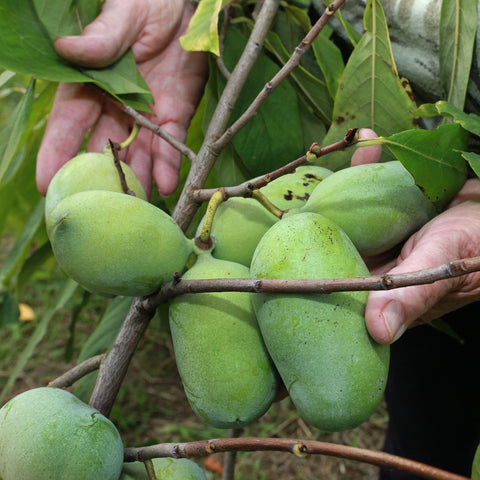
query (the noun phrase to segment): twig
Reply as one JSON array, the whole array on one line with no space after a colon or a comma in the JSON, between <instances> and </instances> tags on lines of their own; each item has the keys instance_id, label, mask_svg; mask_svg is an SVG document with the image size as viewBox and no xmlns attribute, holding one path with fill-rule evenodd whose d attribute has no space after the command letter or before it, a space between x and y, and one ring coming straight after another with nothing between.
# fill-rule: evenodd
<instances>
[{"instance_id":1,"label":"twig","mask_svg":"<svg viewBox=\"0 0 480 480\"><path fill-rule=\"evenodd\" d=\"M242 438L225 438L183 443L167 443L137 448L125 448L124 453L125 462L140 461L150 458L161 457L186 458L203 456L214 453L232 451L280 451L289 452L300 457L304 457L310 454L319 454L354 460L378 466L383 468L401 470L427 479L440 480L468 480L466 477L452 473L411 460L382 452L325 442L276 438L257 438L246 437Z\"/></svg>"},{"instance_id":2,"label":"twig","mask_svg":"<svg viewBox=\"0 0 480 480\"><path fill-rule=\"evenodd\" d=\"M123 111L134 119L136 124L149 130L163 139L180 152L193 163L196 158L195 152L168 132L131 107L121 102L110 96L109 95L108 99Z\"/></svg>"},{"instance_id":3,"label":"twig","mask_svg":"<svg viewBox=\"0 0 480 480\"><path fill-rule=\"evenodd\" d=\"M120 145L116 143L109 139L108 139L113 156L115 166L119 177L123 192L126 194L133 196L136 196L135 192L129 188L126 179L125 174L122 168L119 157L118 153L120 149Z\"/></svg>"},{"instance_id":4,"label":"twig","mask_svg":"<svg viewBox=\"0 0 480 480\"><path fill-rule=\"evenodd\" d=\"M234 478L236 458L236 451L229 451L225 453L223 465L222 480L233 480ZM243 430L241 429L229 429L229 438L238 438Z\"/></svg>"},{"instance_id":5,"label":"twig","mask_svg":"<svg viewBox=\"0 0 480 480\"><path fill-rule=\"evenodd\" d=\"M252 191L261 188L276 179L284 175L294 172L297 167L303 165L309 161L309 156L312 155L319 158L335 151L341 151L358 141L357 134L357 128L350 128L346 133L343 139L332 144L322 147L315 143L310 148L309 152L287 164L253 181L246 182L240 185L229 187L222 187L222 191L225 199L237 196L241 196L248 197L252 196ZM218 189L200 189L192 192L191 197L194 201L199 202L208 201L211 197Z\"/></svg>"},{"instance_id":6,"label":"twig","mask_svg":"<svg viewBox=\"0 0 480 480\"><path fill-rule=\"evenodd\" d=\"M188 293L232 291L258 293L262 292L279 293L320 293L324 294L343 291L358 291L387 290L417 285L429 284L442 280L480 271L480 256L453 261L439 266L406 273L377 275L365 277L322 279L247 279L237 278L194 280L186 280L178 279L174 282L165 283L158 293L143 300L143 308L148 309L155 308L162 303L175 296Z\"/></svg>"},{"instance_id":7,"label":"twig","mask_svg":"<svg viewBox=\"0 0 480 480\"><path fill-rule=\"evenodd\" d=\"M55 379L48 383L48 387L64 388L68 387L74 384L75 382L89 373L98 369L106 354L99 354L84 361L74 367Z\"/></svg>"},{"instance_id":8,"label":"twig","mask_svg":"<svg viewBox=\"0 0 480 480\"><path fill-rule=\"evenodd\" d=\"M211 147L214 151L221 151L230 141L257 113L260 107L278 86L299 64L302 56L311 46L315 39L330 19L346 0L336 0L329 5L309 32L295 49L294 53L274 77L265 85L263 89L252 102L247 109L225 132Z\"/></svg>"}]
</instances>

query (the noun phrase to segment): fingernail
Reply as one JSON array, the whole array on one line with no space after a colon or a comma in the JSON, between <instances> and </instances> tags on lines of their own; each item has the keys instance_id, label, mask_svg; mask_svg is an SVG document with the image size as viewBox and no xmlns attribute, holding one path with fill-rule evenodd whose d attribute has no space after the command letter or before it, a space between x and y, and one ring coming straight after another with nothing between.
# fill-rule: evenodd
<instances>
[{"instance_id":1,"label":"fingernail","mask_svg":"<svg viewBox=\"0 0 480 480\"><path fill-rule=\"evenodd\" d=\"M396 341L403 334L406 329L405 318L403 307L401 303L392 299L384 308L382 311L382 315L388 332L392 343Z\"/></svg>"}]
</instances>

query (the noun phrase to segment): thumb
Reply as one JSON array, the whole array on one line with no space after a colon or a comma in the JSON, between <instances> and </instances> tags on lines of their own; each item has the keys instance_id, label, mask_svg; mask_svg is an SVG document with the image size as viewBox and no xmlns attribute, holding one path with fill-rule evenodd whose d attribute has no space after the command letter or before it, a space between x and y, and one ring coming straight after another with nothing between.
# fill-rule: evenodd
<instances>
[{"instance_id":1,"label":"thumb","mask_svg":"<svg viewBox=\"0 0 480 480\"><path fill-rule=\"evenodd\" d=\"M431 284L411 286L385 291L370 291L366 308L365 319L368 331L375 340L383 344L390 344L397 340L409 326L425 314L453 289L456 279L444 279ZM424 242L414 246L409 252L402 252L404 259L399 261L398 265L387 273L391 274L412 272L436 266L453 260L442 246Z\"/></svg>"},{"instance_id":2,"label":"thumb","mask_svg":"<svg viewBox=\"0 0 480 480\"><path fill-rule=\"evenodd\" d=\"M132 45L139 36L146 23L148 12L148 4L143 0L128 1L122 0L109 0L103 4L102 11L94 21L85 27L81 35L75 36L65 36L57 38L54 43L56 51L59 55L75 64L95 68L105 67L116 60Z\"/></svg>"}]
</instances>

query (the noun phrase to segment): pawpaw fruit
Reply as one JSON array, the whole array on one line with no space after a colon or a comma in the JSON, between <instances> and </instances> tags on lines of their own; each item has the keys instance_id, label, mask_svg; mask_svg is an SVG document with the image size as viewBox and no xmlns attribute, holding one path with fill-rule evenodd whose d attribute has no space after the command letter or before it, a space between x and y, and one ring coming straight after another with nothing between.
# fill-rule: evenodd
<instances>
[{"instance_id":1,"label":"pawpaw fruit","mask_svg":"<svg viewBox=\"0 0 480 480\"><path fill-rule=\"evenodd\" d=\"M66 197L52 210L47 219L47 231L56 260L65 273L89 291L103 295L114 295L137 296L148 295L157 290L162 283L172 280L174 272L183 270L192 251L192 242L186 238L178 225L166 212L143 200L126 194L109 191L92 190L80 192Z\"/></svg>"},{"instance_id":2,"label":"pawpaw fruit","mask_svg":"<svg viewBox=\"0 0 480 480\"><path fill-rule=\"evenodd\" d=\"M252 256L258 242L263 234L279 219L253 198L233 197L220 204L216 210L211 230L211 236L215 246L213 252L215 258L232 261L249 267ZM196 236L200 235L203 225L203 218L197 229Z\"/></svg>"},{"instance_id":3,"label":"pawpaw fruit","mask_svg":"<svg viewBox=\"0 0 480 480\"><path fill-rule=\"evenodd\" d=\"M316 165L303 165L296 168L294 172L282 176L272 181L261 188L261 192L277 207L283 210L287 210L293 208L298 208L304 205L317 185L322 182L325 178L333 173L332 171L323 167Z\"/></svg>"},{"instance_id":4,"label":"pawpaw fruit","mask_svg":"<svg viewBox=\"0 0 480 480\"><path fill-rule=\"evenodd\" d=\"M300 211L319 213L330 219L346 232L361 254L365 256L381 254L400 243L426 223L438 213L433 204L422 192L407 169L398 160L389 162L360 165L339 170L319 183L304 206L300 207Z\"/></svg>"},{"instance_id":5,"label":"pawpaw fruit","mask_svg":"<svg viewBox=\"0 0 480 480\"><path fill-rule=\"evenodd\" d=\"M212 292L180 295L171 301L169 307L170 328L178 370L189 402L195 413L208 424L218 428L235 428L247 425L261 416L270 406L275 396L277 387L277 376L260 334L248 292ZM183 275L184 279L240 278L249 278L249 268L237 263L214 258L208 251L199 255L195 264Z\"/></svg>"},{"instance_id":6,"label":"pawpaw fruit","mask_svg":"<svg viewBox=\"0 0 480 480\"><path fill-rule=\"evenodd\" d=\"M112 153L99 153L89 152L80 154L70 160L61 167L54 176L51 181L48 188L45 201L45 216L47 217L52 210L62 199L75 193L88 190L105 190L123 193L123 189L120 180L119 174L115 165ZM139 199L148 200L145 191L139 179L130 167L123 162L120 162L128 186L135 194Z\"/></svg>"},{"instance_id":7,"label":"pawpaw fruit","mask_svg":"<svg viewBox=\"0 0 480 480\"><path fill-rule=\"evenodd\" d=\"M114 424L98 411L82 402L69 392L58 388L40 387L21 393L6 403L0 410L0 477L5 480L118 480L121 471L123 460L123 447L121 438Z\"/></svg>"},{"instance_id":8,"label":"pawpaw fruit","mask_svg":"<svg viewBox=\"0 0 480 480\"><path fill-rule=\"evenodd\" d=\"M162 480L206 480L205 472L202 467L193 461L185 458L153 458L152 462L157 479ZM148 476L143 462L135 462L131 463L125 463L119 480L148 480Z\"/></svg>"},{"instance_id":9,"label":"pawpaw fruit","mask_svg":"<svg viewBox=\"0 0 480 480\"><path fill-rule=\"evenodd\" d=\"M308 294L252 293L253 304L265 344L294 404L302 418L315 427L325 431L339 431L356 427L366 420L377 407L382 398L387 377L389 360L389 347L375 342L369 335L364 322L364 315L368 292L359 291L324 294ZM367 276L369 272L357 250L348 237L335 223L321 215L307 212L284 218L273 226L262 238L254 254L250 274L254 278L289 278L310 279Z\"/></svg>"}]
</instances>

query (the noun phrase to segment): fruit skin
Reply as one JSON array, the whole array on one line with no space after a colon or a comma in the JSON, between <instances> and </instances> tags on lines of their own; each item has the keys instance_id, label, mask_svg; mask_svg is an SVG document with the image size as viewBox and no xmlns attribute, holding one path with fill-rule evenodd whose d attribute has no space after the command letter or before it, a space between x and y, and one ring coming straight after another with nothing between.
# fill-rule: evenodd
<instances>
[{"instance_id":1,"label":"fruit skin","mask_svg":"<svg viewBox=\"0 0 480 480\"><path fill-rule=\"evenodd\" d=\"M315 165L303 165L296 168L296 170L292 173L284 175L267 184L266 186L261 188L261 191L274 205L283 210L301 207L306 203L312 192L320 182L333 173L332 171L323 167Z\"/></svg>"},{"instance_id":2,"label":"fruit skin","mask_svg":"<svg viewBox=\"0 0 480 480\"><path fill-rule=\"evenodd\" d=\"M39 387L25 392L13 398L0 409L0 477L5 480L118 480L121 471L123 460L123 445L119 434L113 423L96 410L90 407L65 390L47 387Z\"/></svg>"},{"instance_id":3,"label":"fruit skin","mask_svg":"<svg viewBox=\"0 0 480 480\"><path fill-rule=\"evenodd\" d=\"M107 191L84 191L65 198L56 206L47 219L47 231L56 260L65 273L89 291L104 295L142 296L150 294L157 290L161 284L172 279L175 271L182 271L192 251L192 243L184 235L181 229L169 215L148 202L126 194Z\"/></svg>"},{"instance_id":4,"label":"fruit skin","mask_svg":"<svg viewBox=\"0 0 480 480\"><path fill-rule=\"evenodd\" d=\"M279 219L253 198L233 197L219 205L216 211L212 226L211 233L215 246L213 256L220 259L236 262L249 267L253 253L261 236ZM203 218L197 230L196 236L200 235L203 225Z\"/></svg>"},{"instance_id":5,"label":"fruit skin","mask_svg":"<svg viewBox=\"0 0 480 480\"><path fill-rule=\"evenodd\" d=\"M190 404L195 413L208 424L218 428L231 428L245 426L260 417L271 405L277 391L277 376L261 337L251 303L250 294L242 292L218 292L189 294L178 296L171 301L169 308L170 327L178 369ZM197 261L181 278L188 279L231 278L249 278L249 269L243 265L214 258L209 252L198 255Z\"/></svg>"},{"instance_id":6,"label":"fruit skin","mask_svg":"<svg viewBox=\"0 0 480 480\"><path fill-rule=\"evenodd\" d=\"M254 307L265 343L292 400L302 417L310 424L324 431L339 431L356 427L366 420L377 407L382 397L387 378L389 359L389 347L375 342L368 333L363 319L368 292L354 292L338 292L327 294L292 294L260 293L252 294ZM251 266L251 277L256 278L339 278L365 276L369 274L365 264L346 234L331 221L321 215L312 213L301 213L283 219L272 227L264 236L256 249Z\"/></svg>"},{"instance_id":7,"label":"fruit skin","mask_svg":"<svg viewBox=\"0 0 480 480\"><path fill-rule=\"evenodd\" d=\"M197 463L185 458L173 459L175 458L154 458L152 461L157 478L161 480L207 480L204 471ZM122 470L122 474L119 480L148 480L148 476L143 462L135 462L131 463L125 463Z\"/></svg>"},{"instance_id":8,"label":"fruit skin","mask_svg":"<svg viewBox=\"0 0 480 480\"><path fill-rule=\"evenodd\" d=\"M63 199L73 194L88 190L104 190L113 191L124 194L121 184L119 175L114 163L113 156L111 153L97 153L89 152L77 155L60 168L52 179L49 185L46 196L45 205L45 216L47 217L56 205ZM125 176L128 187L135 193L137 197L147 201L147 197L145 191L140 181L134 172L127 164L120 162Z\"/></svg>"},{"instance_id":9,"label":"fruit skin","mask_svg":"<svg viewBox=\"0 0 480 480\"><path fill-rule=\"evenodd\" d=\"M363 256L377 255L386 251L395 246L421 227L438 213L433 204L419 189L411 175L398 160L389 162L360 165L340 170L328 177L317 186L304 206L299 211L319 213L332 220L345 231Z\"/></svg>"}]
</instances>

